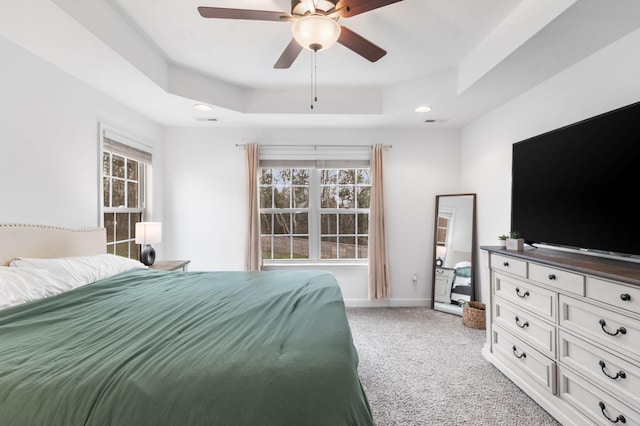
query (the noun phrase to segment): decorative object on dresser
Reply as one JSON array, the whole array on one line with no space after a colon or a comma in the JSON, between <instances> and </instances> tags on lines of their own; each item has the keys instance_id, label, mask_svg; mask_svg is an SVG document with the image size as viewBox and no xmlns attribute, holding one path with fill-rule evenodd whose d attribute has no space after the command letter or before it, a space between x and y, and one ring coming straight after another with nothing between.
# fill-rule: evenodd
<instances>
[{"instance_id":1,"label":"decorative object on dresser","mask_svg":"<svg viewBox=\"0 0 640 426\"><path fill-rule=\"evenodd\" d=\"M499 247L481 247L484 277L490 285L487 308L487 341L483 350L484 356L539 404L564 425L605 424L617 423L640 424L640 264L632 262L565 251L540 248L521 251L506 251Z\"/></svg>"},{"instance_id":2,"label":"decorative object on dresser","mask_svg":"<svg viewBox=\"0 0 640 426\"><path fill-rule=\"evenodd\" d=\"M167 260L165 261L158 261L153 263L155 264L148 266L152 269L167 271L174 271L178 270L187 271L190 260Z\"/></svg>"},{"instance_id":3,"label":"decorative object on dresser","mask_svg":"<svg viewBox=\"0 0 640 426\"><path fill-rule=\"evenodd\" d=\"M473 266L475 247L476 194L468 193L464 194L448 194L436 196L433 255L432 262L433 268L432 309L460 315L464 314L462 304L474 299L474 270Z\"/></svg>"},{"instance_id":4,"label":"decorative object on dresser","mask_svg":"<svg viewBox=\"0 0 640 426\"><path fill-rule=\"evenodd\" d=\"M524 240L518 232L512 231L509 235L505 242L505 246L507 250L511 250L522 251L524 248Z\"/></svg>"},{"instance_id":5,"label":"decorative object on dresser","mask_svg":"<svg viewBox=\"0 0 640 426\"><path fill-rule=\"evenodd\" d=\"M155 250L150 244L156 244L161 242L162 226L160 222L137 222L135 230L135 242L144 246L142 249L141 254L140 261L147 266L153 265L156 255Z\"/></svg>"}]
</instances>

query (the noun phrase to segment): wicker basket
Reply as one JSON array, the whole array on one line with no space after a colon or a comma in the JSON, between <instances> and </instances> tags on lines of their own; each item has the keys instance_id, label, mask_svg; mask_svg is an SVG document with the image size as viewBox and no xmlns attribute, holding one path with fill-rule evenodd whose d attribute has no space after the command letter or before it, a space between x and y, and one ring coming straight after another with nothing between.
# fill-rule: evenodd
<instances>
[{"instance_id":1,"label":"wicker basket","mask_svg":"<svg viewBox=\"0 0 640 426\"><path fill-rule=\"evenodd\" d=\"M486 329L486 310L485 304L473 301L468 302L464 303L463 308L463 323L467 326L471 328L480 329Z\"/></svg>"}]
</instances>

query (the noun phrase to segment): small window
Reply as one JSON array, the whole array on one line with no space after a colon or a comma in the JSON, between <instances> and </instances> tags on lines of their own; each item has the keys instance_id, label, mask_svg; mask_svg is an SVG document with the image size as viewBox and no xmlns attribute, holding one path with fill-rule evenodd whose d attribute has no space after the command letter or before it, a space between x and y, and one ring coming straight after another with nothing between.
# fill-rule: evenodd
<instances>
[{"instance_id":1,"label":"small window","mask_svg":"<svg viewBox=\"0 0 640 426\"><path fill-rule=\"evenodd\" d=\"M140 255L140 246L135 243L135 224L145 219L145 212L149 190L146 177L151 167L151 154L105 136L103 139L102 162L103 225L107 234L107 253L111 253L125 257L139 259Z\"/></svg>"}]
</instances>

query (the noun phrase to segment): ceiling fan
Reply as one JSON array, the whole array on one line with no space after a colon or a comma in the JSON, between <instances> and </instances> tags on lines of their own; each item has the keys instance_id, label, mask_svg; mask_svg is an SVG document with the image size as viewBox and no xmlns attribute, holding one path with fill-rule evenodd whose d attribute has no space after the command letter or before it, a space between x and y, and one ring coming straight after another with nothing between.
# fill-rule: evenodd
<instances>
[{"instance_id":1,"label":"ceiling fan","mask_svg":"<svg viewBox=\"0 0 640 426\"><path fill-rule=\"evenodd\" d=\"M291 0L291 13L285 12L239 9L211 7L198 7L199 14L205 18L233 19L284 22L293 22L292 28L293 38L274 65L275 69L282 69L289 68L304 48L315 52L326 49L337 42L353 51L369 61L374 62L386 55L386 51L348 28L337 23L339 18L348 18L385 6L402 1L403 0Z\"/></svg>"}]
</instances>

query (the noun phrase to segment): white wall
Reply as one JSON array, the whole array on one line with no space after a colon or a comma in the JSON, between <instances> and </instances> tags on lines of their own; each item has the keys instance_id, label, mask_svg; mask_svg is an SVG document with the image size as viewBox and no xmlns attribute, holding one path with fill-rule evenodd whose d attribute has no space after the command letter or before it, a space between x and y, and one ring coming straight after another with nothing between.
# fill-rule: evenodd
<instances>
[{"instance_id":1,"label":"white wall","mask_svg":"<svg viewBox=\"0 0 640 426\"><path fill-rule=\"evenodd\" d=\"M553 77L531 90L505 104L463 129L462 134L462 160L465 166L462 171L462 186L478 194L478 245L496 245L498 235L510 231L511 148L513 143L632 103L640 101L640 56L635 53L640 45L640 31L637 31ZM489 283L481 282L481 292L486 296Z\"/></svg>"},{"instance_id":2,"label":"white wall","mask_svg":"<svg viewBox=\"0 0 640 426\"><path fill-rule=\"evenodd\" d=\"M439 130L303 129L196 129L173 128L166 131L165 220L170 226L165 227L165 248L169 257L192 259L190 270L242 269L244 264L246 233L246 174L245 151L235 146L249 142L263 144L392 144L392 149L385 151L385 195L388 208L386 212L392 300L381 303L389 305L427 305L431 298L433 226L436 193L459 192L459 132L452 130ZM335 271L345 298L349 304L368 305L366 269L346 267ZM415 285L411 278L415 272L419 278Z\"/></svg>"},{"instance_id":3,"label":"white wall","mask_svg":"<svg viewBox=\"0 0 640 426\"><path fill-rule=\"evenodd\" d=\"M95 226L99 224L99 181L98 126L100 121L149 143L162 142L163 129L151 121L109 98L0 36L0 55L2 62L0 69L0 208L0 223L30 223L72 227ZM161 150L156 150L158 161L156 184L161 185ZM162 193L158 191L155 197L157 210L160 217Z\"/></svg>"}]
</instances>

